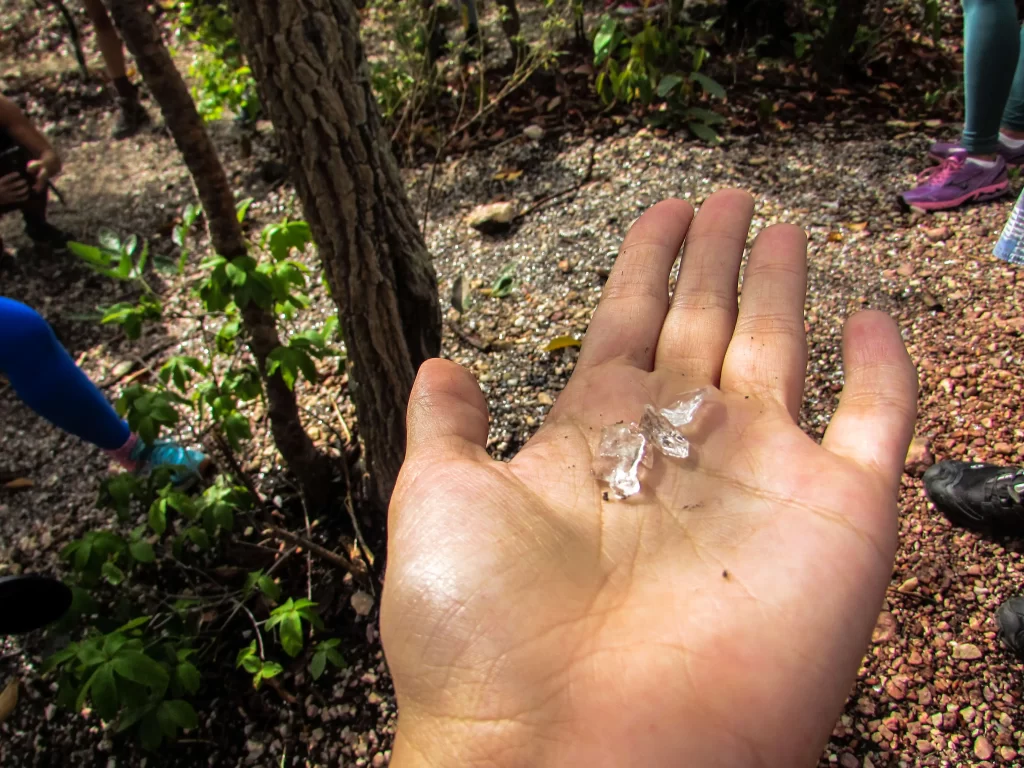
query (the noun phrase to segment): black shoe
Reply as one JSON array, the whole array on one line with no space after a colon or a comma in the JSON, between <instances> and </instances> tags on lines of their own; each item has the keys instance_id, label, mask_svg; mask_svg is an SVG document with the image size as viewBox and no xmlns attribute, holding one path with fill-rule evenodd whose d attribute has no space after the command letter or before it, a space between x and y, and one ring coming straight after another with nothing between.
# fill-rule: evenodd
<instances>
[{"instance_id":1,"label":"black shoe","mask_svg":"<svg viewBox=\"0 0 1024 768\"><path fill-rule=\"evenodd\" d=\"M1024 504L1020 493L1015 488L1015 484L1024 487L1024 470L1012 467L1008 468L988 464L953 461L943 461L929 468L923 478L925 490L936 507L953 523L971 529L995 529L1007 532L1024 532Z\"/></svg>"},{"instance_id":2,"label":"black shoe","mask_svg":"<svg viewBox=\"0 0 1024 768\"><path fill-rule=\"evenodd\" d=\"M42 223L34 223L25 227L25 233L35 244L48 247L54 250L62 250L66 249L68 241L74 239L70 234L46 222Z\"/></svg>"},{"instance_id":3,"label":"black shoe","mask_svg":"<svg viewBox=\"0 0 1024 768\"><path fill-rule=\"evenodd\" d=\"M60 581L40 575L18 575L16 576L0 577L0 636L26 633L43 627L61 618L68 610L72 601L72 591Z\"/></svg>"},{"instance_id":4,"label":"black shoe","mask_svg":"<svg viewBox=\"0 0 1024 768\"><path fill-rule=\"evenodd\" d=\"M135 134L144 126L150 123L150 117L137 99L118 98L118 103L120 108L118 118L112 131L112 138L117 139L127 138Z\"/></svg>"},{"instance_id":5,"label":"black shoe","mask_svg":"<svg viewBox=\"0 0 1024 768\"><path fill-rule=\"evenodd\" d=\"M1024 597L1019 596L1010 599L1001 604L997 610L996 618L999 629L1000 638L1011 651L1020 658L1024 659Z\"/></svg>"}]
</instances>

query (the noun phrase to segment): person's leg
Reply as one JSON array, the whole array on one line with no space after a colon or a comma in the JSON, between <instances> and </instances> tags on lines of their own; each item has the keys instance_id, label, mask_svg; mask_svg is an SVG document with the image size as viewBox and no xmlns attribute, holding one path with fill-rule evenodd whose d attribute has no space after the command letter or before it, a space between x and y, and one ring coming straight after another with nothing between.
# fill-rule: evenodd
<instances>
[{"instance_id":1,"label":"person's leg","mask_svg":"<svg viewBox=\"0 0 1024 768\"><path fill-rule=\"evenodd\" d=\"M125 468L134 471L147 471L163 466L175 468L171 479L180 486L196 480L209 467L209 460L200 452L184 448L172 441L159 441L146 446L119 416L101 392L75 363L56 337L48 323L30 307L0 296L0 371L6 375L19 398L41 416L59 428L93 444L107 452Z\"/></svg>"},{"instance_id":2,"label":"person's leg","mask_svg":"<svg viewBox=\"0 0 1024 768\"><path fill-rule=\"evenodd\" d=\"M998 149L999 127L1011 91L1020 51L1020 32L1014 0L963 0L964 18L964 60L965 124L961 142L969 156L992 159Z\"/></svg>"},{"instance_id":3,"label":"person's leg","mask_svg":"<svg viewBox=\"0 0 1024 768\"><path fill-rule=\"evenodd\" d=\"M1019 36L1019 52L1015 74L1012 83L1008 100L1002 116L1002 127L1000 139L1004 145L1008 144L1017 148L1024 147L1024 27L1020 27Z\"/></svg>"},{"instance_id":4,"label":"person's leg","mask_svg":"<svg viewBox=\"0 0 1024 768\"><path fill-rule=\"evenodd\" d=\"M125 446L131 436L131 431L100 391L76 364L58 340L46 320L28 306L0 296L0 369L8 378L15 392L24 403L56 426L105 450L115 451Z\"/></svg>"},{"instance_id":5,"label":"person's leg","mask_svg":"<svg viewBox=\"0 0 1024 768\"><path fill-rule=\"evenodd\" d=\"M138 102L138 88L128 79L123 44L111 20L102 0L82 0L83 4L95 31L97 43L109 76L118 95L118 100L121 111L113 132L114 138L124 138L136 132L144 123L148 122L148 115Z\"/></svg>"}]
</instances>

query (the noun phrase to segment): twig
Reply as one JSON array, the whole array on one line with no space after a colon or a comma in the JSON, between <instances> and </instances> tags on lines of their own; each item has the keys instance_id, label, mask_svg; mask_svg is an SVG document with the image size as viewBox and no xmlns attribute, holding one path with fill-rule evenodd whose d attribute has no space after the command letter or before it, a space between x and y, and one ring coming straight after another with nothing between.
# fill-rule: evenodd
<instances>
[{"instance_id":1,"label":"twig","mask_svg":"<svg viewBox=\"0 0 1024 768\"><path fill-rule=\"evenodd\" d=\"M351 573L356 576L362 575L361 570L354 563L344 556L323 547L298 535L276 526L271 525L266 528L264 532L283 541L306 549L326 561L341 569Z\"/></svg>"},{"instance_id":2,"label":"twig","mask_svg":"<svg viewBox=\"0 0 1024 768\"><path fill-rule=\"evenodd\" d=\"M257 641L259 654L261 661L265 661L265 657L264 646L261 632L254 616L250 610L243 603L239 602L239 606L248 616L256 633L256 639Z\"/></svg>"},{"instance_id":3,"label":"twig","mask_svg":"<svg viewBox=\"0 0 1024 768\"><path fill-rule=\"evenodd\" d=\"M81 73L84 80L88 80L89 76L89 71L81 44L80 34L76 22L66 6L62 0L52 0L52 4L59 10L68 28L69 35L71 39L74 54L78 64ZM39 0L34 0L36 6L41 10L46 10L44 4Z\"/></svg>"},{"instance_id":4,"label":"twig","mask_svg":"<svg viewBox=\"0 0 1024 768\"><path fill-rule=\"evenodd\" d=\"M476 349L483 352L489 352L491 345L466 332L460 325L455 322L450 320L445 320L448 326L463 342Z\"/></svg>"},{"instance_id":5,"label":"twig","mask_svg":"<svg viewBox=\"0 0 1024 768\"><path fill-rule=\"evenodd\" d=\"M307 540L312 538L308 509L304 493L303 493L300 487L299 492L299 496L302 508ZM310 550L306 549L306 556L307 584L307 599L312 600L312 556ZM341 460L344 462L344 455Z\"/></svg>"},{"instance_id":6,"label":"twig","mask_svg":"<svg viewBox=\"0 0 1024 768\"><path fill-rule=\"evenodd\" d=\"M593 170L595 158L596 142L591 142L588 163L584 176L577 182L571 186L562 190L545 196L515 216L513 221L519 221L543 206L557 199L576 192L593 181Z\"/></svg>"}]
</instances>

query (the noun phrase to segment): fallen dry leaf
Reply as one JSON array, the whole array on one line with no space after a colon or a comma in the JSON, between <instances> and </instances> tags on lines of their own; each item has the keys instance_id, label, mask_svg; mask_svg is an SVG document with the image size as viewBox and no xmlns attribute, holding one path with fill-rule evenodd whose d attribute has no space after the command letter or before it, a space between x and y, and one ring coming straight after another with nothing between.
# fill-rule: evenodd
<instances>
[{"instance_id":1,"label":"fallen dry leaf","mask_svg":"<svg viewBox=\"0 0 1024 768\"><path fill-rule=\"evenodd\" d=\"M7 490L23 490L34 487L34 481L28 478L23 477L19 477L4 483L3 487Z\"/></svg>"},{"instance_id":2,"label":"fallen dry leaf","mask_svg":"<svg viewBox=\"0 0 1024 768\"><path fill-rule=\"evenodd\" d=\"M548 344L543 347L543 351L554 351L569 347L577 347L581 345L581 341L571 336L560 336L551 340Z\"/></svg>"},{"instance_id":3,"label":"fallen dry leaf","mask_svg":"<svg viewBox=\"0 0 1024 768\"><path fill-rule=\"evenodd\" d=\"M8 683L0 695L0 722L3 722L13 712L17 705L18 701L19 680L15 679Z\"/></svg>"}]
</instances>

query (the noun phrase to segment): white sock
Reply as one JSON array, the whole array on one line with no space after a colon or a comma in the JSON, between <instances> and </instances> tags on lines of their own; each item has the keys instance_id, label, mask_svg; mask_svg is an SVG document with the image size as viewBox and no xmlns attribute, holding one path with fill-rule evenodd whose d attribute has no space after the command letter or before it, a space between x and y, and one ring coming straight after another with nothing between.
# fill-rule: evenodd
<instances>
[{"instance_id":1,"label":"white sock","mask_svg":"<svg viewBox=\"0 0 1024 768\"><path fill-rule=\"evenodd\" d=\"M982 168L989 169L993 168L996 164L996 160L983 160L973 157L969 157L967 162L971 164Z\"/></svg>"},{"instance_id":2,"label":"white sock","mask_svg":"<svg viewBox=\"0 0 1024 768\"><path fill-rule=\"evenodd\" d=\"M999 137L999 142L1004 146L1011 149L1018 149L1024 146L1024 139L1013 139L1000 132Z\"/></svg>"}]
</instances>

